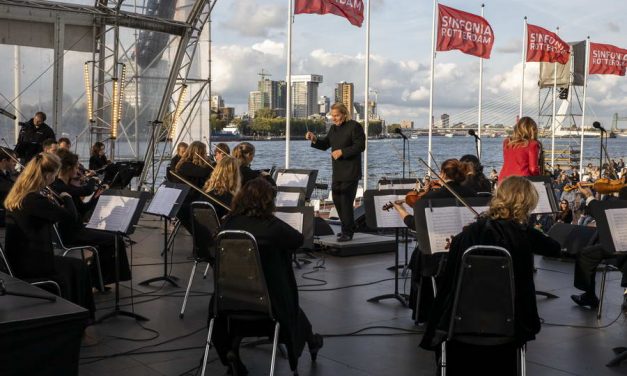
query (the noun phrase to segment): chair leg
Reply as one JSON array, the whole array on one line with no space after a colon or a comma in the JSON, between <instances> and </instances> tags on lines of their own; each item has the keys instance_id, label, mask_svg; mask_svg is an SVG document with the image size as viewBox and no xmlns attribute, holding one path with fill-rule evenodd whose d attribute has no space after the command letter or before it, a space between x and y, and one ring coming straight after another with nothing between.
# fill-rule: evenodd
<instances>
[{"instance_id":1,"label":"chair leg","mask_svg":"<svg viewBox=\"0 0 627 376\"><path fill-rule=\"evenodd\" d=\"M600 293L600 299L598 308L597 313L597 320L601 319L603 306L604 297L605 291L606 279L609 266L606 265L606 266L603 271L602 275Z\"/></svg>"},{"instance_id":2,"label":"chair leg","mask_svg":"<svg viewBox=\"0 0 627 376\"><path fill-rule=\"evenodd\" d=\"M523 345L520 349L520 370L521 376L526 376L526 345Z\"/></svg>"},{"instance_id":3,"label":"chair leg","mask_svg":"<svg viewBox=\"0 0 627 376\"><path fill-rule=\"evenodd\" d=\"M446 376L447 359L446 348L446 342L441 343L441 356L440 363L441 371L440 375L442 376Z\"/></svg>"},{"instance_id":4,"label":"chair leg","mask_svg":"<svg viewBox=\"0 0 627 376\"><path fill-rule=\"evenodd\" d=\"M60 297L62 297L61 290L59 284L56 282L51 280L47 280L47 281L34 282L30 284L34 286L47 285L52 285L55 289L57 291L57 295Z\"/></svg>"},{"instance_id":5,"label":"chair leg","mask_svg":"<svg viewBox=\"0 0 627 376\"><path fill-rule=\"evenodd\" d=\"M190 275L187 287L182 306L179 316L181 318L183 318L186 305L189 294L193 280L196 268L198 261L194 261L193 267Z\"/></svg>"},{"instance_id":6,"label":"chair leg","mask_svg":"<svg viewBox=\"0 0 627 376\"><path fill-rule=\"evenodd\" d=\"M208 263L206 267L203 275L203 279L206 279L209 269L211 265Z\"/></svg>"},{"instance_id":7,"label":"chair leg","mask_svg":"<svg viewBox=\"0 0 627 376\"><path fill-rule=\"evenodd\" d=\"M96 266L98 274L99 281L100 291L103 292L105 291L105 287L102 274L101 264L100 260L99 253L96 249L92 249L93 254L94 252L94 257L96 261Z\"/></svg>"},{"instance_id":8,"label":"chair leg","mask_svg":"<svg viewBox=\"0 0 627 376\"><path fill-rule=\"evenodd\" d=\"M274 375L276 356L278 344L278 341L280 326L279 322L276 322L275 326L273 342L272 358L271 363L270 374L268 375L272 376Z\"/></svg>"},{"instance_id":9,"label":"chair leg","mask_svg":"<svg viewBox=\"0 0 627 376\"><path fill-rule=\"evenodd\" d=\"M211 345L211 339L213 328L215 318L210 319L208 334L206 342L205 350L203 358L201 376L204 376L205 374L208 355Z\"/></svg>"}]
</instances>

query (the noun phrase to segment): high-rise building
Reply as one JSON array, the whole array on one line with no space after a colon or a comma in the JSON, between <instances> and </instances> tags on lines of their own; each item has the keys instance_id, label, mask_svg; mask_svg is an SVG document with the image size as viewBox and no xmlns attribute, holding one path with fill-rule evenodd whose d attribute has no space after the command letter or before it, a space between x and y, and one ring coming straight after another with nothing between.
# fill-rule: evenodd
<instances>
[{"instance_id":1,"label":"high-rise building","mask_svg":"<svg viewBox=\"0 0 627 376\"><path fill-rule=\"evenodd\" d=\"M224 107L224 101L221 95L213 95L211 98L211 111L218 113L220 109Z\"/></svg>"},{"instance_id":2,"label":"high-rise building","mask_svg":"<svg viewBox=\"0 0 627 376\"><path fill-rule=\"evenodd\" d=\"M222 107L220 110L221 119L228 123L232 121L234 119L235 115L235 108L233 107Z\"/></svg>"},{"instance_id":3,"label":"high-rise building","mask_svg":"<svg viewBox=\"0 0 627 376\"><path fill-rule=\"evenodd\" d=\"M293 109L292 113L294 118L306 118L312 115L319 113L318 98L318 85L323 82L323 75L292 75L292 103Z\"/></svg>"},{"instance_id":4,"label":"high-rise building","mask_svg":"<svg viewBox=\"0 0 627 376\"><path fill-rule=\"evenodd\" d=\"M286 85L285 81L274 81L264 77L262 80L258 81L258 90L263 94L263 108L272 108L277 116L285 116L286 89Z\"/></svg>"},{"instance_id":5,"label":"high-rise building","mask_svg":"<svg viewBox=\"0 0 627 376\"><path fill-rule=\"evenodd\" d=\"M260 91L252 91L249 93L248 104L248 111L250 118L254 118L257 111L260 109L264 108L264 94Z\"/></svg>"},{"instance_id":6,"label":"high-rise building","mask_svg":"<svg viewBox=\"0 0 627 376\"><path fill-rule=\"evenodd\" d=\"M364 114L364 105L360 103L354 101L353 106L349 107L352 111L351 111L354 115L353 114L352 119L357 121L361 121L365 119Z\"/></svg>"},{"instance_id":7,"label":"high-rise building","mask_svg":"<svg viewBox=\"0 0 627 376\"><path fill-rule=\"evenodd\" d=\"M442 114L441 117L441 126L444 128L448 128L449 126L449 124L450 118L448 114Z\"/></svg>"},{"instance_id":8,"label":"high-rise building","mask_svg":"<svg viewBox=\"0 0 627 376\"><path fill-rule=\"evenodd\" d=\"M319 109L319 113L322 115L326 115L330 110L330 98L326 96L320 96L320 97L318 101Z\"/></svg>"},{"instance_id":9,"label":"high-rise building","mask_svg":"<svg viewBox=\"0 0 627 376\"><path fill-rule=\"evenodd\" d=\"M338 83L335 92L335 103L341 102L346 106L349 111L349 119L355 119L355 114L353 109L354 97L354 84L342 81L342 82Z\"/></svg>"}]
</instances>

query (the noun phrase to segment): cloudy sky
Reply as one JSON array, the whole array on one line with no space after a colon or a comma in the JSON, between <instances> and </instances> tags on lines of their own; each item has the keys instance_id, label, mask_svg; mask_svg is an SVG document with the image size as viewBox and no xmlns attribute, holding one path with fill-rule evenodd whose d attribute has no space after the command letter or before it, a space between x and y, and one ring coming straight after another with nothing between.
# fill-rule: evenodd
<instances>
[{"instance_id":1,"label":"cloudy sky","mask_svg":"<svg viewBox=\"0 0 627 376\"><path fill-rule=\"evenodd\" d=\"M589 35L592 41L613 44L627 49L627 25L621 23L627 11L627 2L619 0L596 0L593 7L590 0L486 0L485 15L495 32L495 43L491 59L484 62L484 122L512 124L518 111L521 70L522 19L528 15L529 22L550 29L560 26L560 35L567 41L583 40ZM379 113L390 123L404 119L413 120L417 127L427 126L428 114L431 30L433 3L427 0L372 0L371 88L378 93ZM248 92L255 89L262 68L276 80L285 79L286 65L287 0L218 0L214 9L212 33L213 47L213 91L221 94L228 106L235 106L238 113L246 112ZM364 101L364 73L365 29L352 26L343 18L332 15L296 15L294 24L293 74L321 74L325 78L318 93L333 98L334 84L340 81L355 82L356 101ZM478 58L455 51L437 53L434 111L437 120L443 112L450 114L453 121L477 122ZM599 120L609 125L610 119L615 112L627 117L627 82L624 76L591 76L588 93L588 121ZM23 47L21 67L23 102L41 102L49 99L52 82L52 50ZM72 74L92 55L68 51L65 56L65 91L72 100L84 94L82 79ZM537 86L538 63L528 63L526 72L525 113L537 117L539 96ZM12 69L5 69L0 85L0 108L13 99ZM444 4L473 13L480 13L481 0L448 0ZM10 68L13 63L13 46L0 45L0 64Z\"/></svg>"}]
</instances>

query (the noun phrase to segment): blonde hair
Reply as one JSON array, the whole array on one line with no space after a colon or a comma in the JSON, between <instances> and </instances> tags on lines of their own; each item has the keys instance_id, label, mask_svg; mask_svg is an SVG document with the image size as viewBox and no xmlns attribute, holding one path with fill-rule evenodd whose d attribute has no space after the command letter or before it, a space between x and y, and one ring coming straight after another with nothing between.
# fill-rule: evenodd
<instances>
[{"instance_id":1,"label":"blonde hair","mask_svg":"<svg viewBox=\"0 0 627 376\"><path fill-rule=\"evenodd\" d=\"M46 186L46 175L49 174L57 175L61 165L60 159L57 155L49 153L40 153L33 158L26 166L24 170L18 177L12 188L5 199L4 203L6 210L12 210L21 209L24 198L31 192L38 192Z\"/></svg>"},{"instance_id":2,"label":"blonde hair","mask_svg":"<svg viewBox=\"0 0 627 376\"><path fill-rule=\"evenodd\" d=\"M224 158L219 162L218 162L213 171L210 178L206 183L203 189L207 192L215 191L219 196L228 192L235 196L240 187L241 181L239 167L239 163L233 158Z\"/></svg>"},{"instance_id":3,"label":"blonde hair","mask_svg":"<svg viewBox=\"0 0 627 376\"><path fill-rule=\"evenodd\" d=\"M537 124L532 118L528 117L522 117L517 123L514 127L512 136L509 139L507 146L510 147L523 147L528 145L530 140L537 140L538 132Z\"/></svg>"},{"instance_id":4,"label":"blonde hair","mask_svg":"<svg viewBox=\"0 0 627 376\"><path fill-rule=\"evenodd\" d=\"M350 114L348 109L344 103L340 102L336 102L331 106L331 110L336 110L340 112L343 116L342 122L344 122L348 119Z\"/></svg>"},{"instance_id":5,"label":"blonde hair","mask_svg":"<svg viewBox=\"0 0 627 376\"><path fill-rule=\"evenodd\" d=\"M201 159L207 155L207 147L205 143L198 141L193 141L186 150L184 154L179 161L176 166L176 171L178 171L183 164L187 162L190 162L198 166L203 166L207 164Z\"/></svg>"},{"instance_id":6,"label":"blonde hair","mask_svg":"<svg viewBox=\"0 0 627 376\"><path fill-rule=\"evenodd\" d=\"M232 152L232 156L238 160L241 166L249 166L254 156L255 152L255 146L248 142L241 142L235 146Z\"/></svg>"},{"instance_id":7,"label":"blonde hair","mask_svg":"<svg viewBox=\"0 0 627 376\"><path fill-rule=\"evenodd\" d=\"M491 200L488 215L491 219L502 219L507 220L512 219L520 223L526 223L532 210L536 207L539 199L538 194L534 186L528 179L518 176L511 176L500 182L494 197Z\"/></svg>"}]
</instances>

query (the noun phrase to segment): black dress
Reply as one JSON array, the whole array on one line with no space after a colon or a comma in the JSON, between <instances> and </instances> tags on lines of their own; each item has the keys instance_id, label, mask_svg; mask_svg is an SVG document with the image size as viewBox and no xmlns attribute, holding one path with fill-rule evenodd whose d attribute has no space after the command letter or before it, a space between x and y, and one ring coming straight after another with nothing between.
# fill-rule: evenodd
<instances>
[{"instance_id":1,"label":"black dress","mask_svg":"<svg viewBox=\"0 0 627 376\"><path fill-rule=\"evenodd\" d=\"M90 275L86 264L81 260L69 257L54 256L52 241L53 223L61 221L75 221L77 216L76 210L70 197L63 197L63 207L56 204L37 192L31 192L25 196L20 209L11 210L7 212L5 246L10 265L17 278L48 278L57 282L60 286L63 297L89 310L93 319L95 311Z\"/></svg>"},{"instance_id":2,"label":"black dress","mask_svg":"<svg viewBox=\"0 0 627 376\"><path fill-rule=\"evenodd\" d=\"M214 198L226 206L230 208L232 202L233 196L230 192L226 192L222 194L218 194L214 191L207 192ZM206 201L212 204L216 211L217 216L221 220L230 212L227 209L215 202L205 197L205 201Z\"/></svg>"},{"instance_id":3,"label":"black dress","mask_svg":"<svg viewBox=\"0 0 627 376\"><path fill-rule=\"evenodd\" d=\"M108 162L108 161L105 155L100 156L96 156L92 155L89 160L89 170L100 172L107 166Z\"/></svg>"},{"instance_id":4,"label":"black dress","mask_svg":"<svg viewBox=\"0 0 627 376\"><path fill-rule=\"evenodd\" d=\"M261 177L265 178L272 186L276 186L276 182L274 180L270 175L264 174L259 170L253 170L248 166L240 165L241 186L245 185L247 182L256 178Z\"/></svg>"},{"instance_id":5,"label":"black dress","mask_svg":"<svg viewBox=\"0 0 627 376\"><path fill-rule=\"evenodd\" d=\"M228 217L222 226L222 230L244 230L250 232L255 238L258 244L261 261L266 281L273 312L280 325L280 342L286 345L290 366L295 369L305 344L311 340L313 334L311 325L307 317L300 307L297 286L292 267L292 251L301 246L304 240L302 235L284 222L273 216L267 219L243 216ZM228 365L226 355L231 349L237 353L237 348L232 347L232 339L227 336L227 323L221 320L217 320L214 326L214 334L212 340L221 359L223 364ZM256 328L251 329L272 335L273 328Z\"/></svg>"},{"instance_id":6,"label":"black dress","mask_svg":"<svg viewBox=\"0 0 627 376\"><path fill-rule=\"evenodd\" d=\"M66 246L81 246L88 245L96 247L98 251L104 285L110 284L115 282L115 247L116 235L98 230L85 228L85 223L88 219L87 216L93 209L96 206L97 200L92 198L87 204L82 201L81 197L91 195L95 190L95 179L90 179L87 184L79 187L69 185L57 178L50 186L58 193L66 192L71 195L78 213L77 220L65 220L59 221L58 225L60 234L63 241ZM131 279L131 271L125 245L123 240L120 236L118 241L119 273L119 281L127 281ZM96 287L99 287L98 275L95 263L91 263L91 271L92 281Z\"/></svg>"},{"instance_id":7,"label":"black dress","mask_svg":"<svg viewBox=\"0 0 627 376\"><path fill-rule=\"evenodd\" d=\"M205 183L209 178L212 171L210 167L206 165L200 166L188 161L187 161L178 166L178 165L174 167L177 174L198 188L202 190ZM186 197L177 214L177 217L180 221L183 227L191 234L192 230L191 223L190 203L194 201L206 201L207 199L195 189L190 188ZM178 178L174 180L178 183Z\"/></svg>"},{"instance_id":8,"label":"black dress","mask_svg":"<svg viewBox=\"0 0 627 376\"><path fill-rule=\"evenodd\" d=\"M454 375L515 375L516 367L515 350L534 338L541 326L536 304L535 287L533 276L534 266L534 253L552 257L560 255L560 244L529 226L510 220L490 220L483 218L463 229L465 230L453 238L445 269L438 282L438 291L420 347L430 350L438 350L448 331L456 284L456 278L464 251L474 245L492 245L504 247L511 253L515 284L514 299L515 343L505 346L472 346L452 342L447 351L447 374Z\"/></svg>"}]
</instances>

